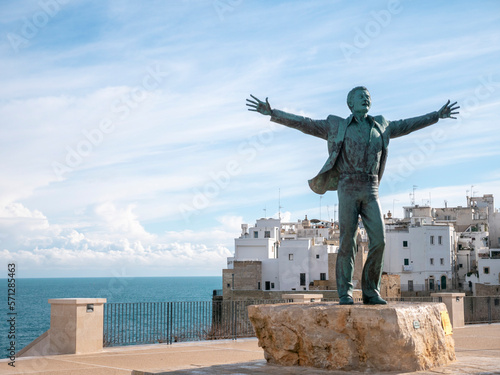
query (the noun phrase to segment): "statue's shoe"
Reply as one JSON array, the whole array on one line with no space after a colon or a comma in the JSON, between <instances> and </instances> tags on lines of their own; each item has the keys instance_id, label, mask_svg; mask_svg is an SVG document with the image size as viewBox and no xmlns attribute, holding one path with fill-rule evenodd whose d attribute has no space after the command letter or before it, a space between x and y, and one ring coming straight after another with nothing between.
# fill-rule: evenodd
<instances>
[{"instance_id":1,"label":"statue's shoe","mask_svg":"<svg viewBox=\"0 0 500 375\"><path fill-rule=\"evenodd\" d=\"M344 296L340 298L339 303L341 305L353 305L354 303L353 298L350 296Z\"/></svg>"},{"instance_id":2,"label":"statue's shoe","mask_svg":"<svg viewBox=\"0 0 500 375\"><path fill-rule=\"evenodd\" d=\"M387 304L387 301L386 301L379 296L375 296L371 297L363 296L363 304L374 305L383 305Z\"/></svg>"}]
</instances>

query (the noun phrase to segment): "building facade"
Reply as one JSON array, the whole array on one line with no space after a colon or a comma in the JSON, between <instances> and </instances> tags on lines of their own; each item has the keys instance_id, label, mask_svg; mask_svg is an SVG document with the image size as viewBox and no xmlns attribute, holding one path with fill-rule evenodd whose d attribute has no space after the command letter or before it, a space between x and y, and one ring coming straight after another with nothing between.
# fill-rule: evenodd
<instances>
[{"instance_id":1,"label":"building facade","mask_svg":"<svg viewBox=\"0 0 500 375\"><path fill-rule=\"evenodd\" d=\"M277 219L259 219L253 227L243 224L241 236L235 239L235 256L228 258L227 269L223 270L223 281L224 288L240 290L289 291L306 291L320 281L328 281L329 275L328 259L330 254L336 254L338 250L338 232L333 223L321 221L310 222L307 218L293 223L283 223Z\"/></svg>"},{"instance_id":2,"label":"building facade","mask_svg":"<svg viewBox=\"0 0 500 375\"><path fill-rule=\"evenodd\" d=\"M456 237L453 225L422 224L421 217L416 220L405 224L386 225L386 250L383 270L389 274L396 274L400 276L401 284L401 290L407 292L450 290L454 288L453 284L454 252L456 245Z\"/></svg>"}]
</instances>

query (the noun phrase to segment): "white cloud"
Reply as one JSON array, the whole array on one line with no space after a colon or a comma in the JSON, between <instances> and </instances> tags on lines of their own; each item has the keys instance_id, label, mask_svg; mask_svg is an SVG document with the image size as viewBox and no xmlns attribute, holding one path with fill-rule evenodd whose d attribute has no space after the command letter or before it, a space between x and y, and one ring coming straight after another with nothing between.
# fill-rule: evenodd
<instances>
[{"instance_id":1,"label":"white cloud","mask_svg":"<svg viewBox=\"0 0 500 375\"><path fill-rule=\"evenodd\" d=\"M96 207L96 217L92 220L93 230L86 234L73 228L50 224L45 216L39 211L31 211L20 204L11 204L1 210L0 229L0 252L5 263L17 262L21 277L30 275L47 277L55 274L70 276L109 276L117 269L125 269L128 275L134 276L161 275L182 275L187 270L199 275L217 275L226 263L226 258L232 254L228 247L238 230L236 223L242 220L237 217L221 217L218 226L202 231L168 232L161 236L148 233L137 219L133 212L133 205L121 209L109 202Z\"/></svg>"},{"instance_id":2,"label":"white cloud","mask_svg":"<svg viewBox=\"0 0 500 375\"><path fill-rule=\"evenodd\" d=\"M155 236L146 232L144 228L137 219L136 215L133 214L134 205L129 205L125 208L121 209L116 208L115 205L110 202L106 202L96 207L95 211L97 215L97 220L101 221L103 229L108 236L111 235L126 236L129 238L141 240L148 242L155 240Z\"/></svg>"}]
</instances>

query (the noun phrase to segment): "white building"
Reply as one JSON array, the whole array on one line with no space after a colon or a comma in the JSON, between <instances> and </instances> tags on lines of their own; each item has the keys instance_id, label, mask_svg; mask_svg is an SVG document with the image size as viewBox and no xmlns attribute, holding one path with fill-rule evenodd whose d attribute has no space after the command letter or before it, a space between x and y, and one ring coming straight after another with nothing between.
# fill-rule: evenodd
<instances>
[{"instance_id":1,"label":"white building","mask_svg":"<svg viewBox=\"0 0 500 375\"><path fill-rule=\"evenodd\" d=\"M500 248L500 211L496 210L490 214L488 218L489 241L489 246L492 248Z\"/></svg>"},{"instance_id":2,"label":"white building","mask_svg":"<svg viewBox=\"0 0 500 375\"><path fill-rule=\"evenodd\" d=\"M396 274L401 277L401 291L427 291L448 290L453 288L454 251L456 244L454 227L450 225L436 225L424 217L411 217L411 223L386 225L386 245L384 265L383 271L389 274Z\"/></svg>"},{"instance_id":3,"label":"white building","mask_svg":"<svg viewBox=\"0 0 500 375\"><path fill-rule=\"evenodd\" d=\"M480 284L488 286L500 286L500 249L490 249L488 258L483 257L478 259L476 271L474 272L469 272L466 277L466 283L476 296L476 291L477 285L475 284Z\"/></svg>"},{"instance_id":4,"label":"white building","mask_svg":"<svg viewBox=\"0 0 500 375\"><path fill-rule=\"evenodd\" d=\"M414 290L461 289L470 290L471 285L466 277L478 272L480 266L478 261L490 258L490 248L500 241L500 216L494 208L494 198L492 194L487 194L480 197L467 197L467 207L449 207L445 204L445 208L433 208L427 205L423 206L415 205L404 208L404 216L402 220L386 219L387 241L384 271L401 275L401 291ZM410 245L410 237L412 243L417 245L419 253L423 258L416 260L413 250L414 246ZM406 241L408 248L403 248L400 241ZM500 263L494 261L491 267L498 267ZM452 225L454 230L445 228ZM434 237L434 245L430 244ZM437 232L432 235L431 231Z\"/></svg>"},{"instance_id":5,"label":"white building","mask_svg":"<svg viewBox=\"0 0 500 375\"><path fill-rule=\"evenodd\" d=\"M277 219L258 219L254 227L249 228L247 224L242 224L242 233L240 237L235 239L235 256L228 258L227 269L235 269L235 262L259 262L261 268L243 271L252 272L254 276L261 279L255 284L247 283L243 286L248 289L277 290L309 290L309 286L316 280L328 280L328 254L338 252L338 246L333 245L335 232L333 223L316 221L315 223L311 223L306 216L305 220L292 223L282 223Z\"/></svg>"}]
</instances>

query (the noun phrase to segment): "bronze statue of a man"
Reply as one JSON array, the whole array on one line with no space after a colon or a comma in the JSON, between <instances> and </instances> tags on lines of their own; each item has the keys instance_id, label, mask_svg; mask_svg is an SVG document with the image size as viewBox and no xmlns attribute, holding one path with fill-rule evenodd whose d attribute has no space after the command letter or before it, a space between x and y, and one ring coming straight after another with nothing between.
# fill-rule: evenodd
<instances>
[{"instance_id":1,"label":"bronze statue of a man","mask_svg":"<svg viewBox=\"0 0 500 375\"><path fill-rule=\"evenodd\" d=\"M368 112L371 106L371 96L365 87L360 86L352 89L347 95L347 104L353 114L345 119L331 114L324 120L316 120L272 109L267 98L265 103L252 95L247 101L248 110L271 116L271 121L297 129L303 132L326 140L328 144L329 157L317 176L308 181L311 189L318 194L323 194L328 190L337 190L339 203L340 246L336 266L336 278L340 304L352 304L354 261L357 250L356 241L359 215L360 215L369 238L369 251L362 274L362 295L364 304L384 304L388 303L380 297L380 282L382 273L385 242L385 226L378 196L379 182L383 174L387 156L389 139L402 136L436 123L440 118L457 118L452 116L458 114L457 102L450 104L449 100L440 110L418 117L395 121L388 121L382 116L369 116Z\"/></svg>"}]
</instances>

